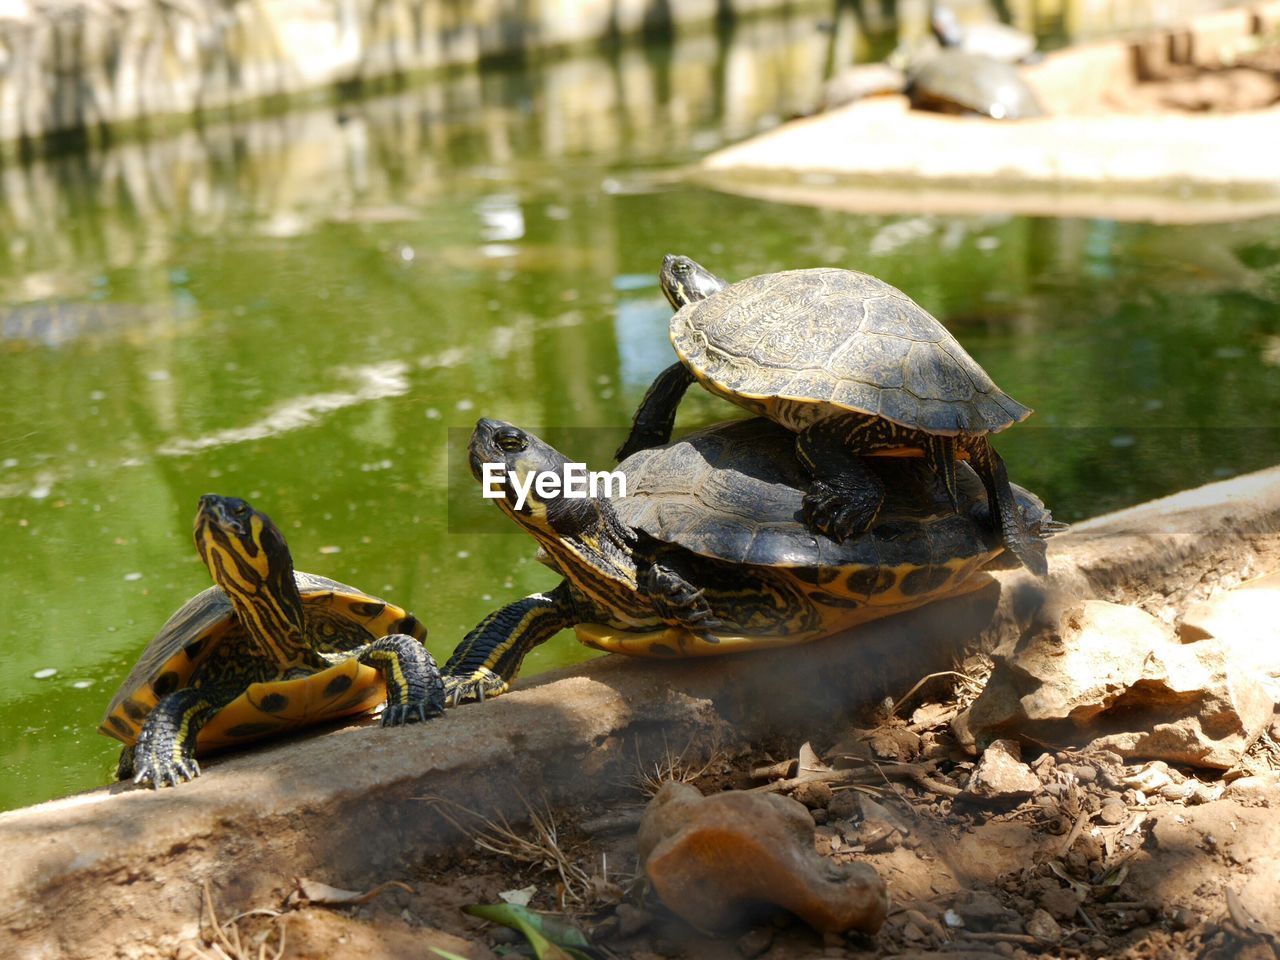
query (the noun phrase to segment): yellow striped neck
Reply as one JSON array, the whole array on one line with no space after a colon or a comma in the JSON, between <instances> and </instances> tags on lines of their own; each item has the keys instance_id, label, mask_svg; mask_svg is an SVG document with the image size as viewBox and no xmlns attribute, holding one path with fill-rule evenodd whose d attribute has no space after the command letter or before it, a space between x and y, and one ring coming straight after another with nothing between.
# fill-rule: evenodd
<instances>
[{"instance_id":1,"label":"yellow striped neck","mask_svg":"<svg viewBox=\"0 0 1280 960\"><path fill-rule=\"evenodd\" d=\"M555 536L534 528L530 528L535 538L554 560L558 568L579 594L597 606L601 612L618 622L631 625L648 625L658 622L649 607L640 600L638 589L638 575L632 547L606 525L602 525L573 538Z\"/></svg>"},{"instance_id":2,"label":"yellow striped neck","mask_svg":"<svg viewBox=\"0 0 1280 960\"><path fill-rule=\"evenodd\" d=\"M310 664L310 646L306 633L302 602L296 583L292 561L286 548L271 557L261 548L260 521L255 516L254 543L256 553L210 524L198 526L196 533L197 544L214 581L228 596L242 624L264 656L283 668Z\"/></svg>"}]
</instances>

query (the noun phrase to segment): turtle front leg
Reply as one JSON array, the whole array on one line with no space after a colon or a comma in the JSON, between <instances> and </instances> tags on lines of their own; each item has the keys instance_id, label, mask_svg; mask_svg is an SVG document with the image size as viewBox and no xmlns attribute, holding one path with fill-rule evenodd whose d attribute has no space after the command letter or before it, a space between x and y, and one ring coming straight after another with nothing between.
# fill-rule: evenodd
<instances>
[{"instance_id":1,"label":"turtle front leg","mask_svg":"<svg viewBox=\"0 0 1280 960\"><path fill-rule=\"evenodd\" d=\"M705 597L704 590L697 587L671 566L656 561L641 574L639 585L641 591L651 603L657 616L668 623L684 627L696 633L701 633L719 628L723 624L715 615Z\"/></svg>"},{"instance_id":2,"label":"turtle front leg","mask_svg":"<svg viewBox=\"0 0 1280 960\"><path fill-rule=\"evenodd\" d=\"M235 696L228 696L214 688L184 688L163 696L144 721L131 760L134 783L149 784L154 788L192 780L201 773L195 757L196 740L200 729L217 711ZM120 770L125 770L125 759L122 754Z\"/></svg>"},{"instance_id":3,"label":"turtle front leg","mask_svg":"<svg viewBox=\"0 0 1280 960\"><path fill-rule=\"evenodd\" d=\"M981 478L986 489L992 518L997 520L997 530L1006 548L1030 571L1037 576L1044 577L1048 572L1045 540L1027 533L1012 492L1003 460L991 446L986 436L970 438L966 445L971 465Z\"/></svg>"},{"instance_id":4,"label":"turtle front leg","mask_svg":"<svg viewBox=\"0 0 1280 960\"><path fill-rule=\"evenodd\" d=\"M841 542L870 528L875 522L885 499L885 489L882 481L858 454L882 447L869 444L860 446L849 443L850 428L840 418L830 418L816 423L799 434L796 441L797 457L814 478L802 501L803 517L810 530Z\"/></svg>"},{"instance_id":5,"label":"turtle front leg","mask_svg":"<svg viewBox=\"0 0 1280 960\"><path fill-rule=\"evenodd\" d=\"M387 699L381 722L383 726L395 726L425 720L443 713L445 706L445 689L441 674L433 657L418 639L405 634L391 634L374 641L353 652L359 662L374 667L383 675L387 689Z\"/></svg>"},{"instance_id":6,"label":"turtle front leg","mask_svg":"<svg viewBox=\"0 0 1280 960\"><path fill-rule=\"evenodd\" d=\"M673 432L678 406L684 394L695 378L682 363L676 362L661 372L648 389L635 413L631 430L627 438L614 454L619 462L637 451L668 443Z\"/></svg>"},{"instance_id":7,"label":"turtle front leg","mask_svg":"<svg viewBox=\"0 0 1280 960\"><path fill-rule=\"evenodd\" d=\"M446 663L443 672L444 696L451 707L465 701L479 701L505 693L516 676L527 653L559 632L579 622L567 583L563 582L547 594L535 594L509 604L488 615L463 638Z\"/></svg>"}]
</instances>

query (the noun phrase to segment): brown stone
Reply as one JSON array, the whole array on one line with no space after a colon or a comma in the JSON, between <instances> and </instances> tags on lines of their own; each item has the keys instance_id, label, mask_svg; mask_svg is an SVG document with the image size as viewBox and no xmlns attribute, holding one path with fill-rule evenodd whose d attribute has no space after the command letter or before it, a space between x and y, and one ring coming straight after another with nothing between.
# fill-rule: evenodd
<instances>
[{"instance_id":1,"label":"brown stone","mask_svg":"<svg viewBox=\"0 0 1280 960\"><path fill-rule=\"evenodd\" d=\"M1026 927L1027 933L1040 939L1055 942L1061 939L1062 935L1061 928L1055 919L1045 909L1037 908L1028 920Z\"/></svg>"},{"instance_id":2,"label":"brown stone","mask_svg":"<svg viewBox=\"0 0 1280 960\"><path fill-rule=\"evenodd\" d=\"M959 797L972 802L982 802L994 804L1013 803L1039 793L1043 788L1039 779L1026 764L1021 762L1019 744L1010 740L997 740L988 745Z\"/></svg>"},{"instance_id":3,"label":"brown stone","mask_svg":"<svg viewBox=\"0 0 1280 960\"><path fill-rule=\"evenodd\" d=\"M814 824L802 804L779 795L730 791L705 797L689 784L668 782L648 804L637 841L639 860L654 890L667 907L701 930L729 930L742 924L760 904L777 904L822 932L878 931L888 911L886 886L871 866L861 863L837 864L818 855L814 849Z\"/></svg>"},{"instance_id":4,"label":"brown stone","mask_svg":"<svg viewBox=\"0 0 1280 960\"><path fill-rule=\"evenodd\" d=\"M1048 618L1040 630L999 650L991 678L963 722L970 734L979 738L1018 735L1056 743L1091 743L1132 759L1158 759L1217 769L1231 768L1272 717L1273 699L1259 679L1256 663L1244 660L1216 637L1188 644L1179 643L1164 624L1138 608L1100 601L1085 601Z\"/></svg>"},{"instance_id":5,"label":"brown stone","mask_svg":"<svg viewBox=\"0 0 1280 960\"><path fill-rule=\"evenodd\" d=\"M1075 890L1065 887L1053 887L1044 891L1039 898L1041 907L1055 919L1064 920L1074 917L1082 901L1081 897Z\"/></svg>"}]
</instances>

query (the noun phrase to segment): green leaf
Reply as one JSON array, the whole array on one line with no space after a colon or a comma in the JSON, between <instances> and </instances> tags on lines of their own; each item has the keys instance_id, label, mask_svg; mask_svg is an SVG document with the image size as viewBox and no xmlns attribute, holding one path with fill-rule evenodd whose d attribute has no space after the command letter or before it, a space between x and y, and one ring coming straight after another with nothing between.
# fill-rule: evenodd
<instances>
[{"instance_id":1,"label":"green leaf","mask_svg":"<svg viewBox=\"0 0 1280 960\"><path fill-rule=\"evenodd\" d=\"M466 960L468 959L457 954L439 947L430 947L429 949L440 957L444 958L444 960Z\"/></svg>"},{"instance_id":2,"label":"green leaf","mask_svg":"<svg viewBox=\"0 0 1280 960\"><path fill-rule=\"evenodd\" d=\"M575 927L514 904L502 903L486 905L472 905L465 907L464 911L472 915L516 930L524 936L533 949L538 960L593 960L590 945L585 936Z\"/></svg>"}]
</instances>

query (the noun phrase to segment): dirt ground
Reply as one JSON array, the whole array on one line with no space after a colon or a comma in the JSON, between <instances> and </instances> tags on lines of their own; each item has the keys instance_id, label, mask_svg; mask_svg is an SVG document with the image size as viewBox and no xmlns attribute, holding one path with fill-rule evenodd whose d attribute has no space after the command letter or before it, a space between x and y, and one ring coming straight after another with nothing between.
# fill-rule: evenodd
<instances>
[{"instance_id":1,"label":"dirt ground","mask_svg":"<svg viewBox=\"0 0 1280 960\"><path fill-rule=\"evenodd\" d=\"M361 906L296 910L224 923L223 933L241 937L222 946L206 921L205 945L190 944L179 956L252 957L370 959L430 956L429 944L472 958L503 954L522 941L519 934L465 915L461 908L526 891L531 909L555 912L587 934L599 957L710 958L915 957L940 954L977 957L1280 957L1274 922L1280 917L1280 774L1280 722L1271 727L1237 770L1215 779L1155 764L1126 764L1110 753L1048 749L1023 753L1044 788L1038 796L1009 806L977 806L958 796L975 764L949 733L950 718L979 691L989 660L974 654L951 674L928 681L901 704L884 704L875 715L843 718L809 738L814 752L832 769L817 780L796 775L800 742L775 742L741 755L673 753L662 769L636 771L631 800L606 809L541 810L541 828L478 823L461 811L452 812L477 840L473 855L423 864L420 872ZM664 909L637 875L635 833L647 797L665 778L690 781L704 792L778 788L810 808L818 853L839 862L859 860L873 865L888 885L892 901L888 920L877 935L820 935L784 915L765 916L730 937L708 938Z\"/></svg>"}]
</instances>

